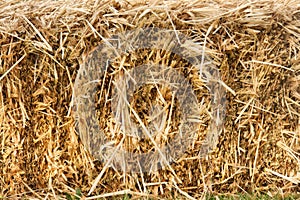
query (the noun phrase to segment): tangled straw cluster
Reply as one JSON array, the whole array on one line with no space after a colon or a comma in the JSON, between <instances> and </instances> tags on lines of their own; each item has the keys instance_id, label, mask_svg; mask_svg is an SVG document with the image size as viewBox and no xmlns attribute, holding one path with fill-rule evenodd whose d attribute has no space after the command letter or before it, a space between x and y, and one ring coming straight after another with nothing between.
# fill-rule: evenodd
<instances>
[{"instance_id":1,"label":"tangled straw cluster","mask_svg":"<svg viewBox=\"0 0 300 200\"><path fill-rule=\"evenodd\" d=\"M78 130L83 142L96 157L113 163L114 168L122 168L124 172L136 172L157 170L157 166L170 165L169 162L178 160L188 147L204 134L209 139L203 142L201 153L207 153L215 146L225 113L225 95L217 69L210 62L200 46L193 43L182 35L170 30L162 30L155 28L148 28L129 31L105 40L105 44L100 45L89 57L79 71L74 87L74 98L78 120ZM201 121L200 117L209 119L213 123ZM203 127L210 130L208 134L203 131ZM211 96L211 102L207 101L207 96ZM156 100L161 105L156 105ZM118 62L114 61L117 57Z\"/></svg>"}]
</instances>

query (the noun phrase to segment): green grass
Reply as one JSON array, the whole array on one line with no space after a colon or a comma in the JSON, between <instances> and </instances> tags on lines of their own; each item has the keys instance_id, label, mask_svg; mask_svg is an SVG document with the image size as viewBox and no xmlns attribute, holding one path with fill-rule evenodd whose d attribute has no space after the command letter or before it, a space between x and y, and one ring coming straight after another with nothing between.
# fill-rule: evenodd
<instances>
[{"instance_id":1,"label":"green grass","mask_svg":"<svg viewBox=\"0 0 300 200\"><path fill-rule=\"evenodd\" d=\"M66 199L69 200L80 200L81 195L82 197L81 190L80 189L76 189L76 195L71 195L67 193L65 195Z\"/></svg>"}]
</instances>

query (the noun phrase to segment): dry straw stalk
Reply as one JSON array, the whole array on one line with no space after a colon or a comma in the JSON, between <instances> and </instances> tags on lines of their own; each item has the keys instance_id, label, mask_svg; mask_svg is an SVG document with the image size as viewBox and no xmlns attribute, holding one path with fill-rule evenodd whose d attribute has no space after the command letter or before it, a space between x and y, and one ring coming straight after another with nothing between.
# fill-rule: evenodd
<instances>
[{"instance_id":1,"label":"dry straw stalk","mask_svg":"<svg viewBox=\"0 0 300 200\"><path fill-rule=\"evenodd\" d=\"M226 1L215 0L211 1L139 1L123 0L107 1L89 0L79 1L47 0L11 1L1 1L0 8L0 197L19 198L23 196L48 199L59 198L63 193L75 194L78 187L81 191L83 196L87 195L101 171L103 173L90 198L118 196L126 193L135 197L153 197L168 198L172 197L200 198L209 193L215 194L264 192L271 196L277 194L283 195L300 192L300 92L299 87L300 53L300 5L298 0ZM136 28L150 26L175 30L187 35L203 46L221 72L226 91L227 105L226 121L216 149L206 158L197 158L200 144L196 142L188 152L168 169L162 170L154 174L125 174L119 173L97 161L86 151L75 131L75 125L72 115L72 89L77 72L86 55L101 43L103 39L119 32Z\"/></svg>"}]
</instances>

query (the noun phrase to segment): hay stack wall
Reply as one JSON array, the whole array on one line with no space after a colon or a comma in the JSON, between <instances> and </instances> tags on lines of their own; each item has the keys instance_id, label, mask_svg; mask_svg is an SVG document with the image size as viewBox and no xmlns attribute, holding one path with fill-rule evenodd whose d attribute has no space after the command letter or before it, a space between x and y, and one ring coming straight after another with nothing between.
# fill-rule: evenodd
<instances>
[{"instance_id":1,"label":"hay stack wall","mask_svg":"<svg viewBox=\"0 0 300 200\"><path fill-rule=\"evenodd\" d=\"M204 159L197 158L199 148L191 149L182 159L171 165L180 181L167 168L154 174L124 175L108 167L91 195L108 194L124 190L134 196L153 195L167 198L181 196L198 198L209 193L216 194L265 192L270 195L295 193L300 192L300 93L299 86L300 54L300 6L299 1L197 1L82 1L10 1L2 2L0 8L0 196L8 197L33 196L40 198L53 198L64 193L73 194L78 187L85 197L105 165L93 159L85 149L76 133L71 109L72 89L77 72L86 55L101 43L103 37L139 27L156 27L177 30L191 37L194 41L206 46L207 51L222 74L222 79L227 86L227 107L225 124L216 149Z\"/></svg>"}]
</instances>

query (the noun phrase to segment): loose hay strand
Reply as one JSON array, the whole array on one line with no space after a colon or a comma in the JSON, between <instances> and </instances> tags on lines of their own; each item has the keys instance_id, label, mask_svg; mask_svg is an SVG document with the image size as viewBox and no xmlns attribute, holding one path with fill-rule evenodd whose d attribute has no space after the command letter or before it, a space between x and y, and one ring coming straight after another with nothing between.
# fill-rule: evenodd
<instances>
[{"instance_id":1,"label":"loose hay strand","mask_svg":"<svg viewBox=\"0 0 300 200\"><path fill-rule=\"evenodd\" d=\"M26 54L25 54L15 63L4 73L3 74L2 76L1 74L0 81L6 76L7 76L7 74L21 62L26 56Z\"/></svg>"}]
</instances>

